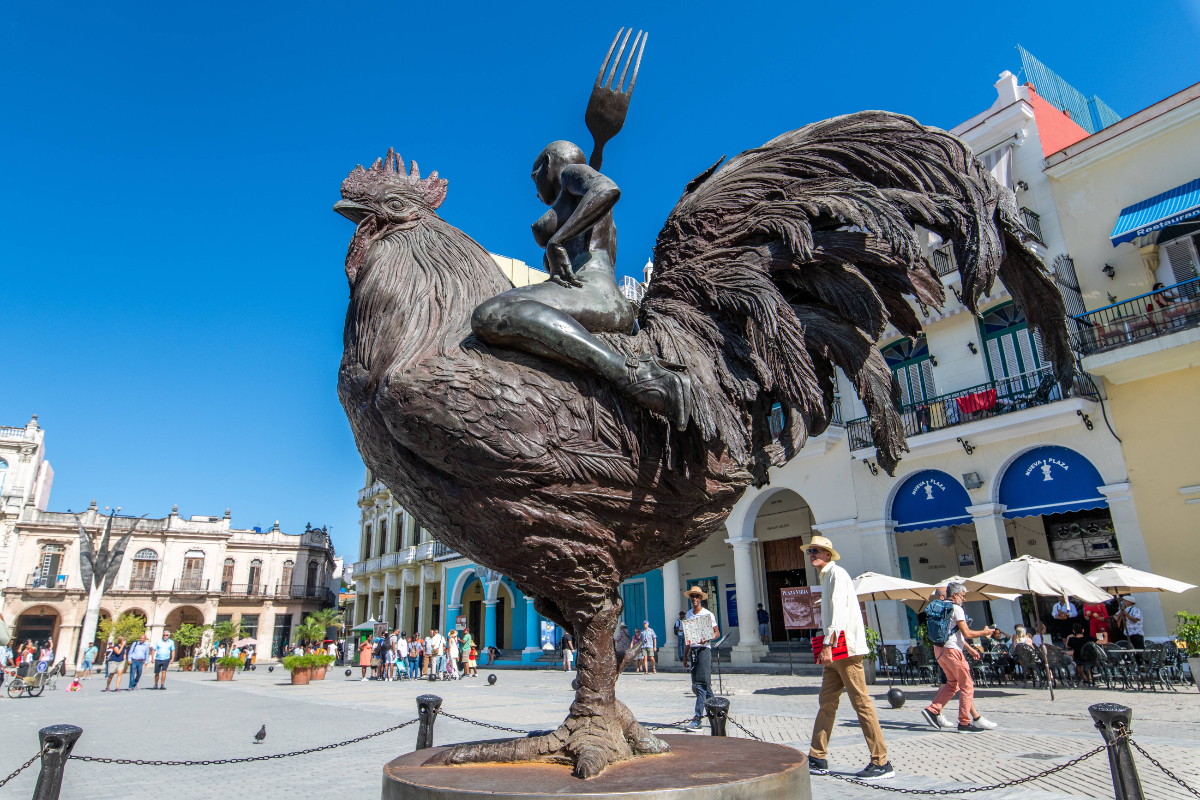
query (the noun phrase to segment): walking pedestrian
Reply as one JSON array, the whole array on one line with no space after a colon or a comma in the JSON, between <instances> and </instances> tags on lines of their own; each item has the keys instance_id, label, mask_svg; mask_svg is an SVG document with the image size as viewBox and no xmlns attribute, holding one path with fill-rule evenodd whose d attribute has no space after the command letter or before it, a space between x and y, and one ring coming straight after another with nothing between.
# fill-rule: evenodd
<instances>
[{"instance_id":1,"label":"walking pedestrian","mask_svg":"<svg viewBox=\"0 0 1200 800\"><path fill-rule=\"evenodd\" d=\"M121 680L126 666L127 649L125 637L121 636L108 652L106 659L106 687L103 691L107 692L111 690L112 680L115 676L117 688L113 691L119 692Z\"/></svg>"},{"instance_id":2,"label":"walking pedestrian","mask_svg":"<svg viewBox=\"0 0 1200 800\"><path fill-rule=\"evenodd\" d=\"M863 620L852 579L846 571L835 563L840 557L830 540L822 536L813 536L806 550L810 563L821 575L822 596L821 611L822 635L814 637L813 647L819 663L823 665L819 712L815 721L809 755L810 770L827 771L828 745L843 690L849 695L870 753L870 763L856 775L861 781L894 777L895 772L888 759L886 745L873 702L866 687L863 660L868 651Z\"/></svg>"},{"instance_id":3,"label":"walking pedestrian","mask_svg":"<svg viewBox=\"0 0 1200 800\"><path fill-rule=\"evenodd\" d=\"M940 714L946 703L958 692L959 698L957 729L960 733L995 729L997 725L978 715L973 704L973 683L964 650L976 659L980 657L978 652L966 639L990 636L994 630L988 626L977 632L969 628L962 607L967 591L965 585L951 582L947 587L947 593L951 606L949 610L949 626L944 634L935 630L930 630L930 638L934 645L935 658L946 676L946 683L941 686L932 703L921 711L922 716L934 729L954 727ZM939 646L938 641L942 635L946 636L943 644ZM931 609L927 609L927 615L933 613ZM931 621L930 628L936 627Z\"/></svg>"},{"instance_id":4,"label":"walking pedestrian","mask_svg":"<svg viewBox=\"0 0 1200 800\"><path fill-rule=\"evenodd\" d=\"M563 654L563 671L571 671L573 659L575 653L573 639L570 633L564 631L560 644Z\"/></svg>"},{"instance_id":5,"label":"walking pedestrian","mask_svg":"<svg viewBox=\"0 0 1200 800\"><path fill-rule=\"evenodd\" d=\"M720 634L715 616L706 608L702 607L702 601L707 599L707 594L697 586L693 586L684 594L691 601L691 609L687 612L685 620L700 618L711 623L711 636L703 637L697 643L688 643L685 657L690 656L692 661L691 674L692 687L696 697L694 709L694 716L688 727L694 730L700 730L701 720L705 712L705 701L714 696L711 687L711 642L719 638Z\"/></svg>"},{"instance_id":6,"label":"walking pedestrian","mask_svg":"<svg viewBox=\"0 0 1200 800\"><path fill-rule=\"evenodd\" d=\"M770 618L769 614L764 608L762 603L759 603L757 609L758 631L762 645L769 645L770 637Z\"/></svg>"},{"instance_id":7,"label":"walking pedestrian","mask_svg":"<svg viewBox=\"0 0 1200 800\"><path fill-rule=\"evenodd\" d=\"M462 675L468 676L468 663L470 650L474 647L475 643L473 637L469 628L464 628L463 632L460 638L460 649L462 665Z\"/></svg>"},{"instance_id":8,"label":"walking pedestrian","mask_svg":"<svg viewBox=\"0 0 1200 800\"><path fill-rule=\"evenodd\" d=\"M684 662L685 648L685 641L684 637L683 624L685 617L685 612L681 611L677 619L674 623L674 632L676 637L677 653L677 661L682 664Z\"/></svg>"},{"instance_id":9,"label":"walking pedestrian","mask_svg":"<svg viewBox=\"0 0 1200 800\"><path fill-rule=\"evenodd\" d=\"M643 622L643 628L641 632L640 644L642 656L647 674L652 670L654 674L657 674L657 669L655 661L655 655L657 647L657 639L655 631L650 626L648 620Z\"/></svg>"},{"instance_id":10,"label":"walking pedestrian","mask_svg":"<svg viewBox=\"0 0 1200 800\"><path fill-rule=\"evenodd\" d=\"M161 639L154 643L154 669L155 689L165 690L165 683L167 675L167 670L173 659L175 651L175 643L171 638L170 632L164 629Z\"/></svg>"},{"instance_id":11,"label":"walking pedestrian","mask_svg":"<svg viewBox=\"0 0 1200 800\"><path fill-rule=\"evenodd\" d=\"M150 648L146 635L142 633L139 638L130 648L128 656L129 662L129 676L128 689L133 690L137 687L143 672L145 661L149 658Z\"/></svg>"},{"instance_id":12,"label":"walking pedestrian","mask_svg":"<svg viewBox=\"0 0 1200 800\"><path fill-rule=\"evenodd\" d=\"M373 646L369 638L364 638L359 648L359 664L361 668L361 681L368 681L367 671L370 667L373 654Z\"/></svg>"}]
</instances>

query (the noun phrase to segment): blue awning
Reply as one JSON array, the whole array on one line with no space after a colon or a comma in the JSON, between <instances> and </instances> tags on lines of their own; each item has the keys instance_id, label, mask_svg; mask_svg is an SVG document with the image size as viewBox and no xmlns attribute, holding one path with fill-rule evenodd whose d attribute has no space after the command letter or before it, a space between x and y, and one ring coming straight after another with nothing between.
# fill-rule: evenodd
<instances>
[{"instance_id":1,"label":"blue awning","mask_svg":"<svg viewBox=\"0 0 1200 800\"><path fill-rule=\"evenodd\" d=\"M1200 215L1200 178L1122 210L1110 237L1113 247L1136 238L1178 223L1193 216Z\"/></svg>"},{"instance_id":2,"label":"blue awning","mask_svg":"<svg viewBox=\"0 0 1200 800\"><path fill-rule=\"evenodd\" d=\"M971 502L966 489L952 476L937 470L922 470L908 477L901 485L892 504L891 517L897 524L895 531L902 532L971 524L973 518L965 509Z\"/></svg>"},{"instance_id":3,"label":"blue awning","mask_svg":"<svg viewBox=\"0 0 1200 800\"><path fill-rule=\"evenodd\" d=\"M1001 480L999 491L999 502L1007 507L1003 517L1014 518L1052 514L1107 507L1107 500L1098 490L1104 483L1098 471L1085 457L1074 451L1060 446L1043 446L1024 453L1009 465Z\"/></svg>"}]
</instances>

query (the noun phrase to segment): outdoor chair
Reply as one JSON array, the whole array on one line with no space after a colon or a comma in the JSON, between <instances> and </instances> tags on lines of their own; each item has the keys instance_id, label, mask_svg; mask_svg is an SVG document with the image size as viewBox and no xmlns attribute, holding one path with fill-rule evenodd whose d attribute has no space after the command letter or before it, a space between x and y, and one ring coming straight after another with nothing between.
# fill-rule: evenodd
<instances>
[{"instance_id":1,"label":"outdoor chair","mask_svg":"<svg viewBox=\"0 0 1200 800\"><path fill-rule=\"evenodd\" d=\"M1056 683L1061 683L1071 688L1076 688L1077 685L1067 666L1064 656L1064 651L1060 648L1056 646L1046 646L1047 663L1050 669L1050 673Z\"/></svg>"},{"instance_id":2,"label":"outdoor chair","mask_svg":"<svg viewBox=\"0 0 1200 800\"><path fill-rule=\"evenodd\" d=\"M963 653L967 661L972 680L975 684L986 688L989 684L989 679L988 675L989 669L987 663L982 657L978 658L973 658L969 654Z\"/></svg>"},{"instance_id":3,"label":"outdoor chair","mask_svg":"<svg viewBox=\"0 0 1200 800\"><path fill-rule=\"evenodd\" d=\"M1101 646L1111 665L1113 677L1120 680L1125 690L1130 690L1137 670L1136 661L1133 653L1129 652L1131 648L1127 642L1123 646L1119 644L1109 644Z\"/></svg>"},{"instance_id":4,"label":"outdoor chair","mask_svg":"<svg viewBox=\"0 0 1200 800\"><path fill-rule=\"evenodd\" d=\"M1168 656L1175 655L1171 651L1176 649L1173 643L1159 643L1147 642L1137 675L1139 688L1145 683L1153 691L1157 691L1156 684L1162 684L1164 691L1169 688L1176 692L1170 670L1167 665Z\"/></svg>"},{"instance_id":5,"label":"outdoor chair","mask_svg":"<svg viewBox=\"0 0 1200 800\"><path fill-rule=\"evenodd\" d=\"M905 669L902 657L897 647L893 645L886 645L881 648L881 655L880 662L887 677L902 684L906 683Z\"/></svg>"},{"instance_id":6,"label":"outdoor chair","mask_svg":"<svg viewBox=\"0 0 1200 800\"><path fill-rule=\"evenodd\" d=\"M1027 688L1030 680L1032 680L1035 688L1040 688L1040 684L1045 684L1045 673L1039 653L1031 646L1021 642L1014 647L1014 655L1020 667L1023 684L1023 688Z\"/></svg>"}]
</instances>

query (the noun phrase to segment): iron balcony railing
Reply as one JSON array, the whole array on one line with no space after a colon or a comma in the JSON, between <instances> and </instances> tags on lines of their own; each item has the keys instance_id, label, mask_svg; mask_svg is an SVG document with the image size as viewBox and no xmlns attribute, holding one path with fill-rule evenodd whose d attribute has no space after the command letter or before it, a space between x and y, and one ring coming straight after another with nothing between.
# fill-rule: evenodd
<instances>
[{"instance_id":1,"label":"iron balcony railing","mask_svg":"<svg viewBox=\"0 0 1200 800\"><path fill-rule=\"evenodd\" d=\"M172 591L191 592L207 592L209 585L208 579L188 578L183 578L172 582Z\"/></svg>"},{"instance_id":2,"label":"iron balcony railing","mask_svg":"<svg viewBox=\"0 0 1200 800\"><path fill-rule=\"evenodd\" d=\"M296 584L292 585L277 585L275 588L275 595L279 597L301 599L326 598L331 592L327 587L319 586L310 586L303 584Z\"/></svg>"},{"instance_id":3,"label":"iron balcony railing","mask_svg":"<svg viewBox=\"0 0 1200 800\"><path fill-rule=\"evenodd\" d=\"M1050 367L1046 367L998 381L992 381L962 390L945 394L903 406L901 412L905 436L911 437L1065 399L1063 392ZM847 423L846 428L851 451L873 446L869 417L861 417ZM1068 397L1100 399L1087 375L1077 373L1069 388Z\"/></svg>"},{"instance_id":4,"label":"iron balcony railing","mask_svg":"<svg viewBox=\"0 0 1200 800\"><path fill-rule=\"evenodd\" d=\"M29 575L25 584L25 588L38 589L46 589L65 588L67 584L67 576L63 575L51 576L43 576L39 574Z\"/></svg>"},{"instance_id":5,"label":"iron balcony railing","mask_svg":"<svg viewBox=\"0 0 1200 800\"><path fill-rule=\"evenodd\" d=\"M951 245L948 244L932 252L932 263L939 276L943 276L956 273L957 269Z\"/></svg>"},{"instance_id":6,"label":"iron balcony railing","mask_svg":"<svg viewBox=\"0 0 1200 800\"><path fill-rule=\"evenodd\" d=\"M256 584L243 584L223 583L221 590L222 594L231 595L250 596L267 595L267 586Z\"/></svg>"},{"instance_id":7,"label":"iron balcony railing","mask_svg":"<svg viewBox=\"0 0 1200 800\"><path fill-rule=\"evenodd\" d=\"M1076 316L1078 350L1085 356L1111 351L1133 344L1190 329L1200 326L1200 278L1194 278L1177 284Z\"/></svg>"},{"instance_id":8,"label":"iron balcony railing","mask_svg":"<svg viewBox=\"0 0 1200 800\"><path fill-rule=\"evenodd\" d=\"M154 589L155 579L145 579L131 578L129 586L129 590L140 590L142 591Z\"/></svg>"},{"instance_id":9,"label":"iron balcony railing","mask_svg":"<svg viewBox=\"0 0 1200 800\"><path fill-rule=\"evenodd\" d=\"M454 558L460 556L454 549L443 543L435 540L432 549L432 557L434 560Z\"/></svg>"},{"instance_id":10,"label":"iron balcony railing","mask_svg":"<svg viewBox=\"0 0 1200 800\"><path fill-rule=\"evenodd\" d=\"M1044 242L1040 220L1040 216L1027 207L1020 207L1020 213L1021 217L1026 226L1034 233L1038 240Z\"/></svg>"}]
</instances>

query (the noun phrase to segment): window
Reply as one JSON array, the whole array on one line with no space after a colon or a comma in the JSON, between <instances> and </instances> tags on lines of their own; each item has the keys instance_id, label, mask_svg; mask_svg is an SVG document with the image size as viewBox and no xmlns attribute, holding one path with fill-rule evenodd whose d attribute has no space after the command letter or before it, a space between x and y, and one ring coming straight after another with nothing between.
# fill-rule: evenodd
<instances>
[{"instance_id":1,"label":"window","mask_svg":"<svg viewBox=\"0 0 1200 800\"><path fill-rule=\"evenodd\" d=\"M221 591L224 592L230 591L232 585L234 568L235 564L233 558L226 558L223 565L222 574L222 582Z\"/></svg>"},{"instance_id":2,"label":"window","mask_svg":"<svg viewBox=\"0 0 1200 800\"><path fill-rule=\"evenodd\" d=\"M310 594L314 591L317 583L318 569L317 561L311 561L308 563L306 583L306 592Z\"/></svg>"},{"instance_id":3,"label":"window","mask_svg":"<svg viewBox=\"0 0 1200 800\"><path fill-rule=\"evenodd\" d=\"M262 576L262 563L260 559L253 559L250 563L248 578L247 594L258 594L260 590L259 584Z\"/></svg>"},{"instance_id":4,"label":"window","mask_svg":"<svg viewBox=\"0 0 1200 800\"><path fill-rule=\"evenodd\" d=\"M241 623L244 630L246 638L257 639L258 632L259 614L243 614L241 617Z\"/></svg>"},{"instance_id":5,"label":"window","mask_svg":"<svg viewBox=\"0 0 1200 800\"><path fill-rule=\"evenodd\" d=\"M181 577L181 589L190 590L202 590L202 580L204 561L204 552L197 550L192 550L185 553L183 571Z\"/></svg>"},{"instance_id":6,"label":"window","mask_svg":"<svg viewBox=\"0 0 1200 800\"><path fill-rule=\"evenodd\" d=\"M1009 303L986 312L982 319L983 335L991 378L997 383L1003 394L1016 394L1036 389L1040 381L1038 370L1050 366L1044 360L1040 335L1029 330L1025 317L1015 304Z\"/></svg>"},{"instance_id":7,"label":"window","mask_svg":"<svg viewBox=\"0 0 1200 800\"><path fill-rule=\"evenodd\" d=\"M33 587L52 588L65 583L65 576L60 575L63 557L65 549L63 545L55 544L45 544L42 549L41 563L34 574L32 583Z\"/></svg>"},{"instance_id":8,"label":"window","mask_svg":"<svg viewBox=\"0 0 1200 800\"><path fill-rule=\"evenodd\" d=\"M158 559L157 554L154 550L146 548L138 551L134 557L130 585L131 590L146 590L153 589Z\"/></svg>"},{"instance_id":9,"label":"window","mask_svg":"<svg viewBox=\"0 0 1200 800\"><path fill-rule=\"evenodd\" d=\"M292 624L292 615L288 614L276 614L274 617L274 627L272 639L271 654L272 658L279 658L285 655L285 649L290 641L290 637Z\"/></svg>"},{"instance_id":10,"label":"window","mask_svg":"<svg viewBox=\"0 0 1200 800\"><path fill-rule=\"evenodd\" d=\"M287 594L291 585L294 567L294 562L290 559L283 562L280 586L281 584L281 594Z\"/></svg>"},{"instance_id":11,"label":"window","mask_svg":"<svg viewBox=\"0 0 1200 800\"><path fill-rule=\"evenodd\" d=\"M902 406L906 407L932 399L937 394L933 376L930 354L926 338L922 336L915 340L904 339L886 348L883 353L886 362L895 375L900 386Z\"/></svg>"},{"instance_id":12,"label":"window","mask_svg":"<svg viewBox=\"0 0 1200 800\"><path fill-rule=\"evenodd\" d=\"M393 527L395 543L393 550L397 552L404 548L404 518L403 511L395 515Z\"/></svg>"},{"instance_id":13,"label":"window","mask_svg":"<svg viewBox=\"0 0 1200 800\"><path fill-rule=\"evenodd\" d=\"M0 491L2 491L5 483L6 473L8 467L8 463L4 459L0 459Z\"/></svg>"},{"instance_id":14,"label":"window","mask_svg":"<svg viewBox=\"0 0 1200 800\"><path fill-rule=\"evenodd\" d=\"M361 560L369 560L372 556L372 526L369 524L365 524L363 530L363 543Z\"/></svg>"},{"instance_id":15,"label":"window","mask_svg":"<svg viewBox=\"0 0 1200 800\"><path fill-rule=\"evenodd\" d=\"M1200 224L1185 223L1163 230L1159 237L1160 267L1156 277L1166 285L1177 284L1197 278L1200 260L1197 256L1200 246ZM1186 293L1191 296L1195 290ZM1169 272L1164 271L1163 267L1167 267ZM1160 256L1165 254L1165 260Z\"/></svg>"},{"instance_id":16,"label":"window","mask_svg":"<svg viewBox=\"0 0 1200 800\"><path fill-rule=\"evenodd\" d=\"M380 550L379 556L383 554L388 551L388 526L387 519L385 518L379 521L378 537Z\"/></svg>"}]
</instances>

